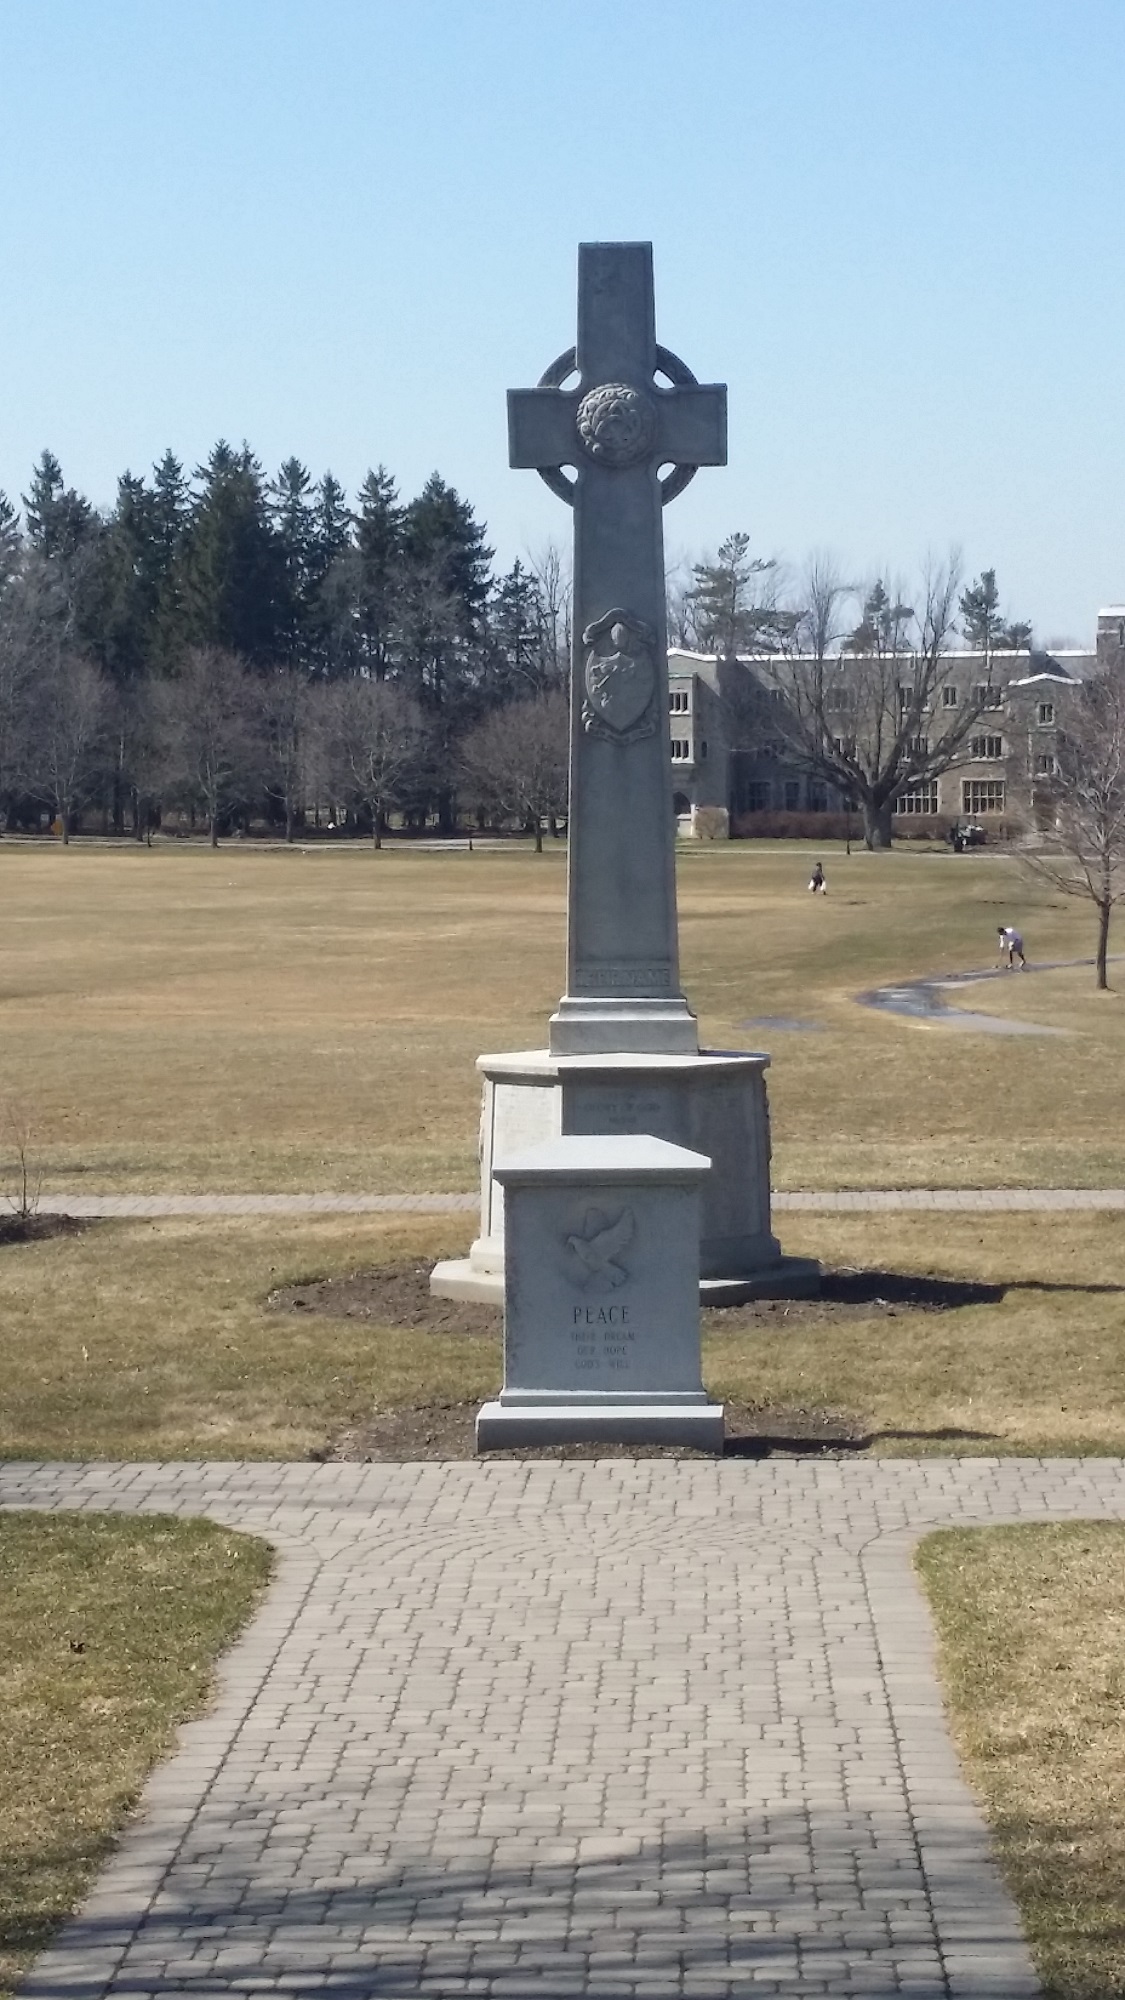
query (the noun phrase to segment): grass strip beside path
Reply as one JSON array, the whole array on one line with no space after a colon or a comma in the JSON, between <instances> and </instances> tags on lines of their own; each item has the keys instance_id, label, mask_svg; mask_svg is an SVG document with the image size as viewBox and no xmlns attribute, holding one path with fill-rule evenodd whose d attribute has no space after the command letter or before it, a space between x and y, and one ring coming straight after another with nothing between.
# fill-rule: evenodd
<instances>
[{"instance_id":1,"label":"grass strip beside path","mask_svg":"<svg viewBox=\"0 0 1125 2000\"><path fill-rule=\"evenodd\" d=\"M1114 1522L940 1531L921 1543L915 1560L934 1612L940 1639L941 1670L955 1739L968 1777L985 1809L1004 1873L1019 1905L1047 2000L1120 2000L1125 1994L1125 1528Z\"/></svg>"},{"instance_id":2,"label":"grass strip beside path","mask_svg":"<svg viewBox=\"0 0 1125 2000\"><path fill-rule=\"evenodd\" d=\"M0 1835L0 2000L4 2000L79 1901L106 1858L152 1764L170 1748L176 1726L206 1707L215 1661L252 1613L271 1571L272 1553L263 1542L196 1520L0 1512L0 1771L4 1772Z\"/></svg>"}]
</instances>

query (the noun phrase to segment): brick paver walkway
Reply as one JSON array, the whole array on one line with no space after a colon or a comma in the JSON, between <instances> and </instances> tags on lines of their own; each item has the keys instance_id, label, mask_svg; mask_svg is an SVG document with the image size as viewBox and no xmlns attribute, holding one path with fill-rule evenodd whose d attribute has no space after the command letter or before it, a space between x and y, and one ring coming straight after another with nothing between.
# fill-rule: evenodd
<instances>
[{"instance_id":1,"label":"brick paver walkway","mask_svg":"<svg viewBox=\"0 0 1125 2000\"><path fill-rule=\"evenodd\" d=\"M1018 2000L1037 1991L1017 1922L946 1736L933 1670L930 1626L908 1562L915 1536L932 1523L1125 1515L1125 1463L1110 1461L505 1461L411 1465L2 1466L0 1503L196 1513L271 1537L281 1552L280 1574L262 1614L227 1659L217 1708L186 1729L84 1910L31 1976L26 2000L278 1994L360 2000L471 1995L685 1996L899 1994L917 2000Z\"/></svg>"},{"instance_id":2,"label":"brick paver walkway","mask_svg":"<svg viewBox=\"0 0 1125 2000\"><path fill-rule=\"evenodd\" d=\"M175 1216L477 1212L480 1200L475 1193L357 1194L172 1194L158 1195L61 1194L41 1197L39 1211L88 1219ZM885 1210L1006 1211L1125 1210L1125 1189L908 1189L772 1193L772 1206L776 1211L873 1212Z\"/></svg>"}]
</instances>

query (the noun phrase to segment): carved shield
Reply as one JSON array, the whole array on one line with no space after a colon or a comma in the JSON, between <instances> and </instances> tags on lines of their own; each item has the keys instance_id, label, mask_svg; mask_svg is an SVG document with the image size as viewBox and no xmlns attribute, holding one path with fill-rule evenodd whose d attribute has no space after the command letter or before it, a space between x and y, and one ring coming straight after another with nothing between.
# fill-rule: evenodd
<instances>
[{"instance_id":1,"label":"carved shield","mask_svg":"<svg viewBox=\"0 0 1125 2000\"><path fill-rule=\"evenodd\" d=\"M617 734L627 734L642 719L651 702L654 690L654 668L651 652L639 645L635 652L616 651L602 656L593 651L588 658L585 673L586 696L590 709L605 726Z\"/></svg>"}]
</instances>

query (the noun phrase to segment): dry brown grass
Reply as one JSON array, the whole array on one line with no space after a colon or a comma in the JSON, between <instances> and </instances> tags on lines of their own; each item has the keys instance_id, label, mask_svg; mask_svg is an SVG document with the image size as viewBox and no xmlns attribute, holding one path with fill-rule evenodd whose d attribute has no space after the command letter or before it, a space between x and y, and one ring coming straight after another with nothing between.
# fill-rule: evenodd
<instances>
[{"instance_id":1,"label":"dry brown grass","mask_svg":"<svg viewBox=\"0 0 1125 2000\"><path fill-rule=\"evenodd\" d=\"M245 1218L219 1224L190 1221L98 1225L80 1235L0 1248L0 1375L5 1383L0 1454L25 1457L299 1457L382 1409L484 1399L500 1381L499 1339L403 1331L358 1320L277 1315L264 1306L273 1287L413 1256L429 1258L464 1248L464 1224L389 1218ZM997 1283L1008 1288L1002 1300L934 1312L849 1318L843 1325L791 1326L781 1305L767 1328L709 1335L705 1343L705 1376L716 1394L758 1406L830 1408L852 1413L880 1453L1125 1451L1125 1355L1120 1338L1125 1281L1125 1234L1116 1215L1071 1215L790 1217L782 1234L787 1248L816 1253L832 1265Z\"/></svg>"},{"instance_id":2,"label":"dry brown grass","mask_svg":"<svg viewBox=\"0 0 1125 2000\"><path fill-rule=\"evenodd\" d=\"M80 1899L97 1868L102 1865L152 1763L169 1748L177 1723L203 1709L211 1688L213 1662L251 1613L270 1573L271 1553L262 1543L198 1521L0 1513L0 1767L4 1774L4 1808L0 1818L0 2000Z\"/></svg>"},{"instance_id":3,"label":"dry brown grass","mask_svg":"<svg viewBox=\"0 0 1125 2000\"><path fill-rule=\"evenodd\" d=\"M0 843L6 945L0 970L0 1093L34 1098L49 1190L466 1189L474 1183L478 1093L473 1061L484 1050L539 1045L563 978L564 872L562 852L427 853L399 848L293 850L21 846ZM711 1044L769 1047L778 1186L1125 1184L1125 1009L1117 995L1096 999L1091 974L1044 974L973 990L968 1005L1059 1021L1074 1032L1045 1041L960 1034L874 1015L854 1005L853 994L878 982L991 963L996 923L1013 917L1024 926L1032 959L1075 957L1092 949L1084 908L1049 896L1002 854L827 854L829 896L806 895L807 850L737 842L680 855L684 981ZM819 1024L808 1034L745 1027L755 1017L798 1016Z\"/></svg>"},{"instance_id":4,"label":"dry brown grass","mask_svg":"<svg viewBox=\"0 0 1125 2000\"><path fill-rule=\"evenodd\" d=\"M1020 1906L1040 1977L1050 2000L1119 2000L1125 1993L1125 1682L1125 1528L1118 1524L1083 1524L947 1531L929 1537L920 1547L916 1563L933 1606L940 1637L942 1671L954 1734L969 1777L987 1813L1004 1871Z\"/></svg>"}]
</instances>

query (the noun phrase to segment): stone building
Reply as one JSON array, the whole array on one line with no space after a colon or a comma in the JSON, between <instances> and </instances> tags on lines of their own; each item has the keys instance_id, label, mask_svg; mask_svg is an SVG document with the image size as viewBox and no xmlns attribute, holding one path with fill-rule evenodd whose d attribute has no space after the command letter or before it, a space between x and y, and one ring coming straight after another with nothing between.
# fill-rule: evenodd
<instances>
[{"instance_id":1,"label":"stone building","mask_svg":"<svg viewBox=\"0 0 1125 2000\"><path fill-rule=\"evenodd\" d=\"M778 820L843 809L843 800L827 781L797 767L786 753L783 691L771 683L771 667L799 673L801 657L776 662L747 655L732 659L671 648L668 657L673 800L682 833L698 836L752 835L759 815L763 832L780 830ZM1125 605L1100 611L1093 651L1006 651L993 654L991 676L981 652L955 650L946 655L941 687L936 692L943 709L981 699L981 715L956 766L899 800L898 831L944 831L954 820L977 824L1000 839L1021 823L1037 783L1054 772L1057 736L1076 688L1094 671L1125 661ZM841 661L846 686L847 654Z\"/></svg>"}]
</instances>

